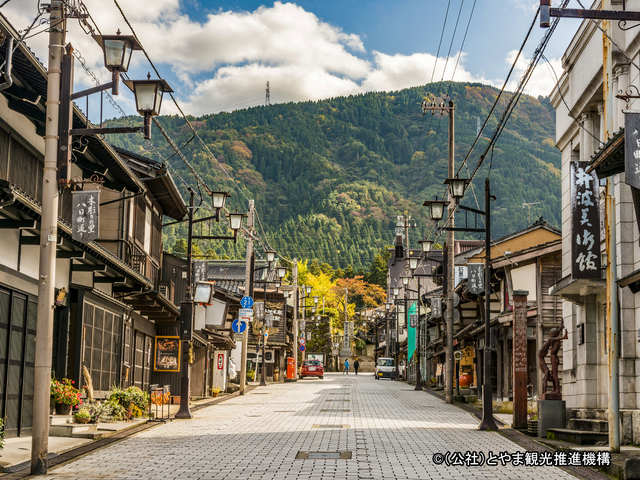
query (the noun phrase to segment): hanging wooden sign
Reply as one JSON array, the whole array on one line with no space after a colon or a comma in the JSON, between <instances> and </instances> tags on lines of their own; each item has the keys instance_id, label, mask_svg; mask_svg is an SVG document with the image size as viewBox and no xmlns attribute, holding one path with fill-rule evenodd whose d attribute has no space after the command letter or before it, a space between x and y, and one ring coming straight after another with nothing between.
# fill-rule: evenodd
<instances>
[{"instance_id":1,"label":"hanging wooden sign","mask_svg":"<svg viewBox=\"0 0 640 480\"><path fill-rule=\"evenodd\" d=\"M585 173L589 162L571 162L571 219L572 233L571 237L572 249L572 279L601 279L600 243L599 202L598 180L595 173L591 174Z\"/></svg>"},{"instance_id":2,"label":"hanging wooden sign","mask_svg":"<svg viewBox=\"0 0 640 480\"><path fill-rule=\"evenodd\" d=\"M485 288L484 275L484 264L468 264L468 292L476 295L484 292Z\"/></svg>"},{"instance_id":3,"label":"hanging wooden sign","mask_svg":"<svg viewBox=\"0 0 640 480\"><path fill-rule=\"evenodd\" d=\"M99 235L99 191L72 191L72 236L73 240L86 244L97 239Z\"/></svg>"}]
</instances>

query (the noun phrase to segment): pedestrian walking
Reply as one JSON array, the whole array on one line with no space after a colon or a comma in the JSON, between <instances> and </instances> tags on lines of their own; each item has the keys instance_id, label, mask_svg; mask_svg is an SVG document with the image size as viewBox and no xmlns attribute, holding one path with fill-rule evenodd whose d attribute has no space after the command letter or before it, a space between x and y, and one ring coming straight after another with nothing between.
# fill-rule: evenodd
<instances>
[{"instance_id":1,"label":"pedestrian walking","mask_svg":"<svg viewBox=\"0 0 640 480\"><path fill-rule=\"evenodd\" d=\"M348 370L350 365L348 359L345 359L344 366L343 374L348 374Z\"/></svg>"},{"instance_id":2,"label":"pedestrian walking","mask_svg":"<svg viewBox=\"0 0 640 480\"><path fill-rule=\"evenodd\" d=\"M358 359L356 359L354 363L354 367L355 373L357 376L360 364Z\"/></svg>"}]
</instances>

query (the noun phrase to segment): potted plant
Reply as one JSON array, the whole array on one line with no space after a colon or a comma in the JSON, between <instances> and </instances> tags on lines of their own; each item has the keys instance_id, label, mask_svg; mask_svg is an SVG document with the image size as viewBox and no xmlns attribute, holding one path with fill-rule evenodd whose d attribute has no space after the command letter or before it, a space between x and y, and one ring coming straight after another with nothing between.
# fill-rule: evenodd
<instances>
[{"instance_id":1,"label":"potted plant","mask_svg":"<svg viewBox=\"0 0 640 480\"><path fill-rule=\"evenodd\" d=\"M273 379L275 382L279 381L279 369L277 366L274 370Z\"/></svg>"},{"instance_id":2,"label":"potted plant","mask_svg":"<svg viewBox=\"0 0 640 480\"><path fill-rule=\"evenodd\" d=\"M213 397L217 397L221 390L219 387L215 386L216 387L212 387L211 392Z\"/></svg>"},{"instance_id":3,"label":"potted plant","mask_svg":"<svg viewBox=\"0 0 640 480\"><path fill-rule=\"evenodd\" d=\"M73 415L75 423L84 424L88 423L91 419L92 417L90 412L85 408L81 408Z\"/></svg>"},{"instance_id":4,"label":"potted plant","mask_svg":"<svg viewBox=\"0 0 640 480\"><path fill-rule=\"evenodd\" d=\"M60 381L52 378L50 386L50 393L55 403L56 413L59 415L69 415L71 411L71 408L82 403L80 390L74 387L75 381L68 379L63 379Z\"/></svg>"},{"instance_id":5,"label":"potted plant","mask_svg":"<svg viewBox=\"0 0 640 480\"><path fill-rule=\"evenodd\" d=\"M527 431L529 435L533 436L537 436L538 434L538 415L536 414L530 414L527 423Z\"/></svg>"},{"instance_id":6,"label":"potted plant","mask_svg":"<svg viewBox=\"0 0 640 480\"><path fill-rule=\"evenodd\" d=\"M253 369L249 369L251 370L247 370L247 379L251 381L254 381L255 375L255 370Z\"/></svg>"}]
</instances>

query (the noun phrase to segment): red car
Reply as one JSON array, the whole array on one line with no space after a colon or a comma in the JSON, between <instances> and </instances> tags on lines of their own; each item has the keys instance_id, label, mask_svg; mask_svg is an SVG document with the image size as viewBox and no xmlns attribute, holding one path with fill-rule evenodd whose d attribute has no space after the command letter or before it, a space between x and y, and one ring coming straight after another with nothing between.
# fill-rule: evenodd
<instances>
[{"instance_id":1,"label":"red car","mask_svg":"<svg viewBox=\"0 0 640 480\"><path fill-rule=\"evenodd\" d=\"M323 379L324 373L324 369L322 363L318 360L305 360L302 365L300 371L300 379L304 379L304 377L309 377L314 376Z\"/></svg>"}]
</instances>

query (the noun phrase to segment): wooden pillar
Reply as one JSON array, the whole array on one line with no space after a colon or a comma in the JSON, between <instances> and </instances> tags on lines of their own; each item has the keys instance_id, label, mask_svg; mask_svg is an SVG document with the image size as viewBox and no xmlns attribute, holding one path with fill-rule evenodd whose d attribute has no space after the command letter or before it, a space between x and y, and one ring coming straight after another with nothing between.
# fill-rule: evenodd
<instances>
[{"instance_id":1,"label":"wooden pillar","mask_svg":"<svg viewBox=\"0 0 640 480\"><path fill-rule=\"evenodd\" d=\"M513 422L512 427L516 429L522 429L527 428L527 373L528 369L527 354L527 301L528 291L516 290L514 294L513 337Z\"/></svg>"}]
</instances>

